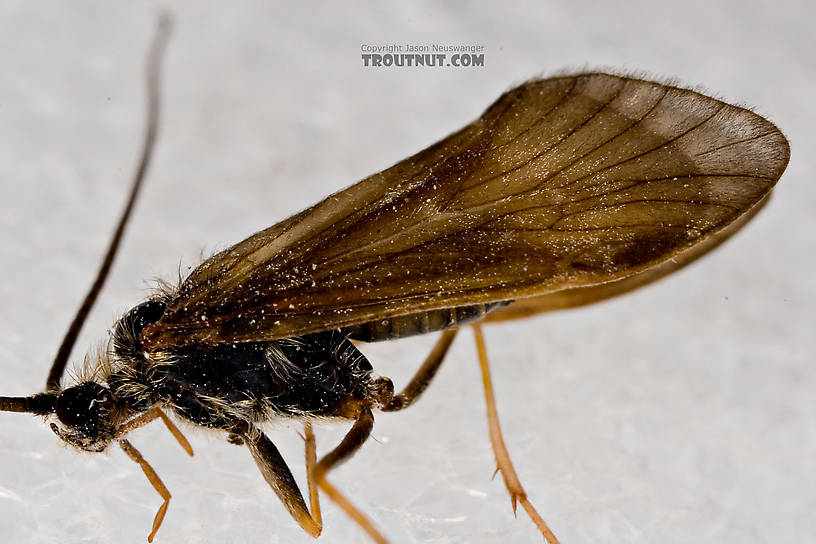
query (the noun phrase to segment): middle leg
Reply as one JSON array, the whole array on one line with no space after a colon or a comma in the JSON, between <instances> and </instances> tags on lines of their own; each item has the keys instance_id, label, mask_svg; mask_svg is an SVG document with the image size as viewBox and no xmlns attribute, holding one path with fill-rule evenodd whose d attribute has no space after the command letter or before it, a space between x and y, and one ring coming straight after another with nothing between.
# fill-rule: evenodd
<instances>
[{"instance_id":1,"label":"middle leg","mask_svg":"<svg viewBox=\"0 0 816 544\"><path fill-rule=\"evenodd\" d=\"M322 519L317 488L319 487L370 535L377 542L386 543L387 541L368 519L339 491L325 477L330 470L347 459L356 452L370 435L373 424L373 416L369 408L364 408L360 414L351 430L339 445L317 463L315 440L311 422L304 423L304 437L308 487L312 518L318 526L322 526ZM382 407L382 411L399 411L413 404L427 388L441 365L459 329L445 330L413 378L400 394L396 395Z\"/></svg>"},{"instance_id":2,"label":"middle leg","mask_svg":"<svg viewBox=\"0 0 816 544\"><path fill-rule=\"evenodd\" d=\"M310 490L315 484L367 533L377 544L388 544L388 541L367 517L341 492L328 481L326 477L329 471L346 461L358 450L369 437L373 427L374 419L370 407L363 406L354 424L339 445L327 454L315 465L309 470ZM307 427L307 469L309 462L309 436ZM311 434L312 445L314 438ZM315 511L313 506L313 516ZM319 513L319 504L317 509Z\"/></svg>"}]
</instances>

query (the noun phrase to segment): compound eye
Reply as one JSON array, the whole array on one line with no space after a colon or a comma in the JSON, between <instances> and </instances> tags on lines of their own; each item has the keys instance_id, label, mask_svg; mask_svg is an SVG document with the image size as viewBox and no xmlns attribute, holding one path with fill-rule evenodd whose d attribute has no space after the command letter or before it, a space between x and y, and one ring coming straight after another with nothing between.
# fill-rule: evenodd
<instances>
[{"instance_id":1,"label":"compound eye","mask_svg":"<svg viewBox=\"0 0 816 544\"><path fill-rule=\"evenodd\" d=\"M91 429L96 427L105 414L110 397L107 388L95 382L86 382L67 389L60 394L56 402L56 414L59 420L68 427L79 429Z\"/></svg>"}]
</instances>

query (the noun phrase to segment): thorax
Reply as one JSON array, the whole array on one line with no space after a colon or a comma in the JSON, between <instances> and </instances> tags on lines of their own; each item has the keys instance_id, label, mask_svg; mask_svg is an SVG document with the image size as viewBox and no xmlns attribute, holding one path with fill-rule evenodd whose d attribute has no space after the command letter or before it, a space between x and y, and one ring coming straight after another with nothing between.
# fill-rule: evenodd
<instances>
[{"instance_id":1,"label":"thorax","mask_svg":"<svg viewBox=\"0 0 816 544\"><path fill-rule=\"evenodd\" d=\"M156 353L144 353L139 342L139 333L147 325L160 319L163 308L161 301L148 301L134 308L119 321L114 329L113 354L118 361L107 381L112 393L119 401L135 410L145 410L158 402L169 407L180 417L204 426L229 429L241 421L261 421L275 417L307 416L322 417L343 417L343 405L354 399L364 401L372 395L371 365L343 333L327 331L299 337L269 341L211 345L196 344L175 347Z\"/></svg>"}]
</instances>

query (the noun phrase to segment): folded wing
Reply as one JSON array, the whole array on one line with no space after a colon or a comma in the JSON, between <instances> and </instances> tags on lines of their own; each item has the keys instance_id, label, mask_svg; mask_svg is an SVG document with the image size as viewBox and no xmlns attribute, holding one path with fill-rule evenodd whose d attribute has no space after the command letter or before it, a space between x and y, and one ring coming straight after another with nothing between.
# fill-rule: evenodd
<instances>
[{"instance_id":1,"label":"folded wing","mask_svg":"<svg viewBox=\"0 0 816 544\"><path fill-rule=\"evenodd\" d=\"M772 123L750 111L692 91L650 81L600 73L587 73L528 82L504 94L477 120L429 148L322 201L311 208L254 235L205 261L183 282L160 321L144 331L144 340L151 349L194 342L215 343L281 338L439 308L521 298L604 284L638 274L678 255L714 235L748 211L769 192L787 165L789 149L786 139Z\"/></svg>"}]
</instances>

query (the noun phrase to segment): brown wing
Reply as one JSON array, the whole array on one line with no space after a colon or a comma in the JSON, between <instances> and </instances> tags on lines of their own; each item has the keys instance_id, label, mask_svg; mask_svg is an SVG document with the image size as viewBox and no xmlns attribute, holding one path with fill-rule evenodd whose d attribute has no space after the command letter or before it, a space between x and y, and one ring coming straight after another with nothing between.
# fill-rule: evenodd
<instances>
[{"instance_id":1,"label":"brown wing","mask_svg":"<svg viewBox=\"0 0 816 544\"><path fill-rule=\"evenodd\" d=\"M789 157L788 141L772 123L749 111L688 90L648 81L599 73L589 73L528 82L502 95L479 119L429 148L322 201L311 208L208 259L184 281L161 320L142 335L149 349L194 342L217 343L287 337L432 309L542 295L621 280L667 261L723 229L762 200L783 172Z\"/></svg>"}]
</instances>

